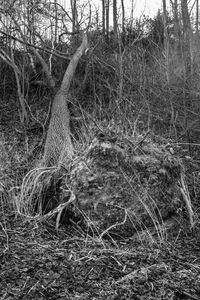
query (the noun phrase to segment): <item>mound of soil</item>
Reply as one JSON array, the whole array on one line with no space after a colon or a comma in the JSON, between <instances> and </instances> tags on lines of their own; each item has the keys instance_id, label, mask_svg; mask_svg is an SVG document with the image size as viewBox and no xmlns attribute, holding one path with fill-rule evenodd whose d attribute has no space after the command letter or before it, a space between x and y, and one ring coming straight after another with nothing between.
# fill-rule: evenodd
<instances>
[{"instance_id":1,"label":"mound of soil","mask_svg":"<svg viewBox=\"0 0 200 300\"><path fill-rule=\"evenodd\" d=\"M78 212L82 215L85 224L91 232L97 233L103 235L114 235L120 237L130 237L138 231L144 230L150 227L154 226L159 234L163 235L163 223L174 216L178 216L177 211L182 211L185 205L180 187L184 177L184 168L181 160L177 154L175 149L166 141L157 139L151 136L138 136L127 139L121 136L117 136L112 131L107 134L99 134L93 141L83 156L74 161L70 177L70 184L77 199Z\"/></svg>"}]
</instances>

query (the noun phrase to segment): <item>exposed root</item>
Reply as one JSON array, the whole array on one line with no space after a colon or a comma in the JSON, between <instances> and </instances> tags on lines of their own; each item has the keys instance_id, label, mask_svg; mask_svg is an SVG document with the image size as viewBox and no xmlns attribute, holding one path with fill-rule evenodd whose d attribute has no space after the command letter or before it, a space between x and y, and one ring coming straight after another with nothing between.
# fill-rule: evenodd
<instances>
[{"instance_id":1,"label":"exposed root","mask_svg":"<svg viewBox=\"0 0 200 300\"><path fill-rule=\"evenodd\" d=\"M54 174L59 171L59 169L55 167L38 167L40 168L35 168L27 173L23 180L20 197L16 204L18 213L23 214L27 216L32 216L35 212L35 206L38 199L41 198L44 187L45 186L47 187L50 183Z\"/></svg>"},{"instance_id":2,"label":"exposed root","mask_svg":"<svg viewBox=\"0 0 200 300\"><path fill-rule=\"evenodd\" d=\"M60 223L60 221L62 212L69 207L69 205L73 203L76 199L75 195L71 190L71 194L70 197L68 201L64 203L61 203L59 206L52 210L48 213L41 217L40 216L40 221L46 221L46 220L51 218L57 214L56 221L56 229L57 231Z\"/></svg>"}]
</instances>

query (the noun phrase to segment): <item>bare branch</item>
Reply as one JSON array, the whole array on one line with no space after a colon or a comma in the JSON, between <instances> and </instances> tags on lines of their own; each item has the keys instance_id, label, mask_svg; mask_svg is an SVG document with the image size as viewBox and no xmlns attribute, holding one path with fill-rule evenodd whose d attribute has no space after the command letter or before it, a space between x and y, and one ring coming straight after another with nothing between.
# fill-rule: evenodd
<instances>
[{"instance_id":1,"label":"bare branch","mask_svg":"<svg viewBox=\"0 0 200 300\"><path fill-rule=\"evenodd\" d=\"M48 84L49 82L50 87L55 87L55 81L52 76L50 72L49 68L47 64L37 50L33 48L34 49L32 49L34 53L37 57L42 65L43 69L44 73L45 72L47 78Z\"/></svg>"},{"instance_id":2,"label":"bare branch","mask_svg":"<svg viewBox=\"0 0 200 300\"><path fill-rule=\"evenodd\" d=\"M70 57L65 55L64 53L57 51L53 51L47 48L42 48L44 47L34 45L28 42L22 40L13 36L10 34L3 32L5 31L0 30L0 33L7 37L9 37L9 38L18 42L22 44L30 47L36 49L41 50L50 54L52 54L57 57L60 58L69 60L70 58Z\"/></svg>"}]
</instances>

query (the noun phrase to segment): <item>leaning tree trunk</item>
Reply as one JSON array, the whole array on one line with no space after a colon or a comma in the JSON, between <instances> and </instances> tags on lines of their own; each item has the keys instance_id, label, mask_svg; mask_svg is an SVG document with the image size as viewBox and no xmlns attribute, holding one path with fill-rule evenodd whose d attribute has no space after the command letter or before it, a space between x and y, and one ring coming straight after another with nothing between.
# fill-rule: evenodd
<instances>
[{"instance_id":1,"label":"leaning tree trunk","mask_svg":"<svg viewBox=\"0 0 200 300\"><path fill-rule=\"evenodd\" d=\"M77 66L79 60L83 54L87 47L87 35L84 33L82 43L73 56L69 64L64 76L61 86L56 95L53 102L52 106L50 122L47 134L46 145L45 143L44 160L43 158L44 165L48 167L53 166L62 165L66 167L68 162L72 158L73 152L73 147L70 134L70 115L67 104L69 97L69 89L71 81Z\"/></svg>"}]
</instances>

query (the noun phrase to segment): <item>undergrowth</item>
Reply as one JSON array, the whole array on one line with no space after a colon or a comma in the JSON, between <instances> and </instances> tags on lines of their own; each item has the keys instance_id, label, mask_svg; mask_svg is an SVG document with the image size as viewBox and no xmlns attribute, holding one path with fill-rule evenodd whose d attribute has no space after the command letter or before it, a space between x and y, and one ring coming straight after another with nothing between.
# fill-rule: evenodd
<instances>
[{"instance_id":1,"label":"undergrowth","mask_svg":"<svg viewBox=\"0 0 200 300\"><path fill-rule=\"evenodd\" d=\"M199 108L197 104L198 96L197 73L192 81L191 91L187 91L188 95L193 102L189 110L182 110L185 92L184 87L183 61L174 48L170 48L171 54L169 64L169 74L166 73L166 65L164 53L161 46L151 44L147 51L143 44L134 42L116 50L106 47L106 42L100 43L98 34L92 42L93 47L88 59L84 57L77 69L71 89L70 103L72 140L75 148L75 155L67 170L62 171L62 165L51 169L42 167L41 160L42 146L36 154L38 138L37 123L42 123L42 139L47 128L46 116L50 106L47 102L48 90L43 90L39 96L44 95L45 101L39 108L34 90L27 103L30 116L28 130L20 127L22 132L15 131L9 138L3 127L0 133L0 170L1 204L7 207L16 213L31 217L41 216L45 213L42 208L42 198L55 178L60 180L60 172L65 174L67 184L66 195L62 194L62 199L69 201L72 188L67 181L72 168L77 161L84 157L96 137L101 134L109 137L109 142L115 143L117 139L124 140L119 145L123 151L133 151L133 157L140 150L138 157L144 155L144 149L139 147L151 136L157 137L157 145L150 141L152 153L159 151L162 146L173 156L174 149L178 149L176 156L176 161L186 163L186 168L184 172L184 180L180 178L181 199L176 202L185 202L186 208L190 218L193 214L193 210L198 213L197 200L200 188L198 172L198 164L199 142L197 135L197 123L199 119ZM151 213L150 206L155 206L156 200L148 195L148 189L153 184L150 180L145 186L147 197L150 201L148 206L144 197L137 195L146 211L149 215L159 236L162 241L165 237L162 216L158 208L157 215ZM130 188L130 197L134 196L134 182L125 176L123 176ZM60 202L55 200L50 210L54 211ZM166 171L161 169L160 176L169 176ZM125 206L121 208L125 210L125 217L129 217ZM45 118L40 117L46 108ZM167 75L170 75L170 81L167 83ZM169 170L172 162L168 161ZM48 94L52 99L52 91ZM166 160L171 159L170 154ZM63 77L59 73L59 78ZM40 205L36 201L41 201ZM195 203L194 208L191 203ZM196 64L198 60L196 56Z\"/></svg>"}]
</instances>

